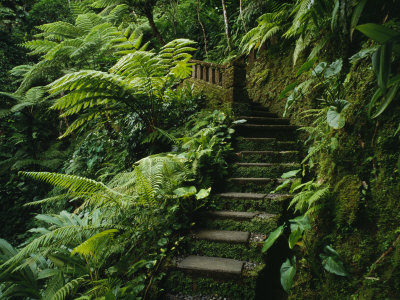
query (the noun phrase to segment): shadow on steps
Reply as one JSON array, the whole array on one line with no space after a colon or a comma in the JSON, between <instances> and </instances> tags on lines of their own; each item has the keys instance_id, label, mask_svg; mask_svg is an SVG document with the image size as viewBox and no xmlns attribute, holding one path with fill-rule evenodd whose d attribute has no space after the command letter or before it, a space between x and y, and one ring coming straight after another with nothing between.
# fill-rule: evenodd
<instances>
[{"instance_id":1,"label":"shadow on steps","mask_svg":"<svg viewBox=\"0 0 400 300\"><path fill-rule=\"evenodd\" d=\"M281 236L276 242L269 250L265 258L266 267L261 271L257 279L256 290L256 300L287 300L287 293L283 289L280 282L280 268L283 262L289 257L290 253L287 245L287 241Z\"/></svg>"}]
</instances>

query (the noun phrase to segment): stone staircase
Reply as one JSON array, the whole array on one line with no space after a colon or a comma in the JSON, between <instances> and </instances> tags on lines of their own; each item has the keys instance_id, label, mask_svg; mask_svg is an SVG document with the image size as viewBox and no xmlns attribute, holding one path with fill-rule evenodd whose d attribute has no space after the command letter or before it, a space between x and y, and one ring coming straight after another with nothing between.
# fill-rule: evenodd
<instances>
[{"instance_id":1,"label":"stone staircase","mask_svg":"<svg viewBox=\"0 0 400 300\"><path fill-rule=\"evenodd\" d=\"M209 206L210 210L201 214L195 230L183 240L185 253L175 261L173 270L169 272L165 284L166 294L165 299L285 299L279 285L279 268L272 270L261 252L262 245L268 234L276 228L283 218L290 195L284 193L276 194L269 193L282 182L280 175L285 172L299 168L299 154L296 150L295 134L296 126L290 125L289 119L281 118L260 106L252 105L251 114L237 118L246 119L246 123L239 125L236 129L238 136L234 144L238 160L232 164L230 172L232 177L227 180L225 192L213 196Z\"/></svg>"}]
</instances>

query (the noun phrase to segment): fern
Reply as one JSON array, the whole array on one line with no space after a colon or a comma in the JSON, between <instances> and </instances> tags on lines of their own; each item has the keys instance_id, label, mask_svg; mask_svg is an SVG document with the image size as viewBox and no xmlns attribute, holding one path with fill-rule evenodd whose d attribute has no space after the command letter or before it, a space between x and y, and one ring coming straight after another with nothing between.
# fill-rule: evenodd
<instances>
[{"instance_id":1,"label":"fern","mask_svg":"<svg viewBox=\"0 0 400 300\"><path fill-rule=\"evenodd\" d=\"M66 299L70 294L71 296L81 284L86 281L86 277L88 276L82 276L75 279L74 279L67 283L55 293L51 299L54 300L62 300Z\"/></svg>"},{"instance_id":2,"label":"fern","mask_svg":"<svg viewBox=\"0 0 400 300\"><path fill-rule=\"evenodd\" d=\"M71 255L78 254L82 255L86 257L90 257L94 260L97 260L97 253L99 250L99 244L100 244L105 240L110 240L113 238L114 234L118 232L118 230L114 229L108 229L110 230L103 231L94 235L76 247L72 250Z\"/></svg>"},{"instance_id":3,"label":"fern","mask_svg":"<svg viewBox=\"0 0 400 300\"><path fill-rule=\"evenodd\" d=\"M314 183L312 180L308 182L300 185L294 188L294 192L300 189L302 190L296 194L291 201L288 208L294 206L295 212L299 212L306 215L310 215L313 214L321 208L323 207L323 203L319 203L329 194L330 188L328 187L321 188L321 184Z\"/></svg>"}]
</instances>

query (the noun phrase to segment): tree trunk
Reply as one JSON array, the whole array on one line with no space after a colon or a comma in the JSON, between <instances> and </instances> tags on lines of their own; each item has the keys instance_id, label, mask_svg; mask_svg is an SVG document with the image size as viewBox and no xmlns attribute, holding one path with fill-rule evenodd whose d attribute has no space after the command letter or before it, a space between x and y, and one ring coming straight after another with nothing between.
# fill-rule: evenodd
<instances>
[{"instance_id":1,"label":"tree trunk","mask_svg":"<svg viewBox=\"0 0 400 300\"><path fill-rule=\"evenodd\" d=\"M152 29L154 35L159 41L162 45L165 45L165 43L161 35L156 26L154 21L153 14L151 13L147 13L146 16Z\"/></svg>"},{"instance_id":2,"label":"tree trunk","mask_svg":"<svg viewBox=\"0 0 400 300\"><path fill-rule=\"evenodd\" d=\"M229 32L229 26L227 13L226 8L225 0L222 0L222 5L224 18L225 28L225 34L226 34L228 50L231 51L231 44Z\"/></svg>"},{"instance_id":3,"label":"tree trunk","mask_svg":"<svg viewBox=\"0 0 400 300\"><path fill-rule=\"evenodd\" d=\"M206 57L208 57L207 44L206 34L204 26L200 18L200 0L197 0L197 14L198 20L202 30L204 42L204 46Z\"/></svg>"},{"instance_id":4,"label":"tree trunk","mask_svg":"<svg viewBox=\"0 0 400 300\"><path fill-rule=\"evenodd\" d=\"M240 13L240 18L242 22L245 32L247 33L247 30L245 22L243 16L242 0L240 0L239 5L240 10L239 15Z\"/></svg>"}]
</instances>

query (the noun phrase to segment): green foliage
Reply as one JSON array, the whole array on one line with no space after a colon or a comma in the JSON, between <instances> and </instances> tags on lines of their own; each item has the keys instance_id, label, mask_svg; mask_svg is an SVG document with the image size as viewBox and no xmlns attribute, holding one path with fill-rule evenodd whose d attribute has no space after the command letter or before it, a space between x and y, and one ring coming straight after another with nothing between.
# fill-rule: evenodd
<instances>
[{"instance_id":1,"label":"green foliage","mask_svg":"<svg viewBox=\"0 0 400 300\"><path fill-rule=\"evenodd\" d=\"M148 130L152 131L157 125L160 111L165 100L165 91L172 87L178 80L186 77L189 67L187 63L190 57L185 51L194 49L187 46L193 42L183 39L174 41L168 44L156 56L153 52L139 51L125 55L107 72L89 70L68 74L52 83L49 87L52 94L68 91L70 92L56 101L51 108L64 111L62 116L69 116L79 114L78 118L72 123L63 136L67 135L92 121L103 119L118 118L127 111L137 114Z\"/></svg>"},{"instance_id":2,"label":"green foliage","mask_svg":"<svg viewBox=\"0 0 400 300\"><path fill-rule=\"evenodd\" d=\"M346 276L350 275L346 272L342 261L339 254L330 246L326 245L324 249L324 253L320 255L324 269L329 272L340 276Z\"/></svg>"},{"instance_id":3,"label":"green foliage","mask_svg":"<svg viewBox=\"0 0 400 300\"><path fill-rule=\"evenodd\" d=\"M280 269L280 276L281 274L280 281L282 286L285 291L289 293L290 288L291 289L293 282L294 277L296 273L296 258L294 255L290 260L288 259L283 263Z\"/></svg>"}]
</instances>

